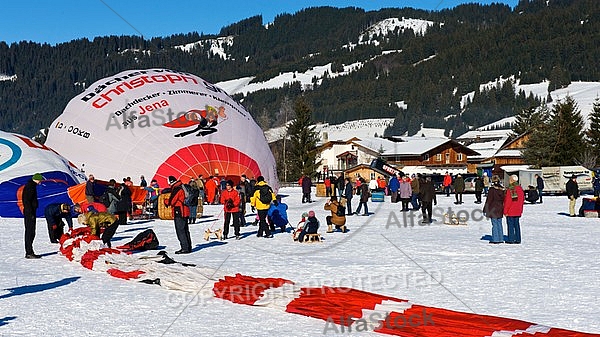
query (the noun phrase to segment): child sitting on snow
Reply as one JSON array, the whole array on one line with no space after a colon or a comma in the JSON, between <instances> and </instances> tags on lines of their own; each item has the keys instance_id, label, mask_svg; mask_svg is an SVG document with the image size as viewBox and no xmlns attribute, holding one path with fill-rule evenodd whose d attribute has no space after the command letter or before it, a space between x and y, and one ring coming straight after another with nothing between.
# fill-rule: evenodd
<instances>
[{"instance_id":1,"label":"child sitting on snow","mask_svg":"<svg viewBox=\"0 0 600 337\"><path fill-rule=\"evenodd\" d=\"M301 220L298 223L293 233L293 239L294 241L298 241L298 238L306 222L307 216L308 218L308 214L307 212L303 212Z\"/></svg>"},{"instance_id":2,"label":"child sitting on snow","mask_svg":"<svg viewBox=\"0 0 600 337\"><path fill-rule=\"evenodd\" d=\"M315 216L315 212L311 210L311 211L308 212L308 217L299 235L298 236L298 240L299 242L303 242L304 236L307 234L317 234L320 223L319 222L316 218Z\"/></svg>"}]
</instances>

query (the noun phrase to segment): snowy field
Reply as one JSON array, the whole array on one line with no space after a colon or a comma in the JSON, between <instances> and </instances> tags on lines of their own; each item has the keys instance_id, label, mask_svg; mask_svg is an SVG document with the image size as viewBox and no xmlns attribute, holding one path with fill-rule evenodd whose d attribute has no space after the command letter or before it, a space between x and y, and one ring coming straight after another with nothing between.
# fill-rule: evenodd
<instances>
[{"instance_id":1,"label":"snowy field","mask_svg":"<svg viewBox=\"0 0 600 337\"><path fill-rule=\"evenodd\" d=\"M349 233L326 233L325 217L330 212L322 210L326 198L317 198L315 203L302 205L300 188L285 188L280 191L289 207L290 224L295 225L303 212L314 209L321 222L325 242L310 244L293 243L290 234L277 234L271 239L255 237L257 226L242 227L243 240L203 241L204 230L212 225L220 210L220 206L206 206L203 219L190 227L194 249L190 255L173 255L179 248L172 221L140 220L119 228L113 241L115 246L127 242L144 229L153 228L164 250L177 260L218 269L219 273L231 275L237 273L259 277L282 277L309 286L344 286L409 300L417 304L473 313L513 318L554 327L600 334L600 272L599 255L600 219L570 218L561 214L567 211L567 197L544 197L544 204L526 205L521 221L523 241L521 245L491 245L481 238L492 233L488 220L479 220L481 205L474 204L474 195L466 195L464 204L458 207L452 203L455 199L438 195L437 213L441 214L451 207L454 211L466 210L470 217L467 227L441 225L442 215L434 216L441 222L422 227L416 217L413 226L400 210L400 204L369 203L370 217L354 216L348 218ZM1 218L0 223L0 252L3 258L0 264L0 336L300 336L339 335L385 336L374 332L343 334L327 330L325 321L280 311L274 308L242 305L214 298L199 300L191 294L133 281L114 278L105 273L89 270L57 253L58 245L49 243L45 221L39 218L34 250L44 258L38 260L24 259L22 219ZM156 255L156 250L136 255Z\"/></svg>"}]
</instances>

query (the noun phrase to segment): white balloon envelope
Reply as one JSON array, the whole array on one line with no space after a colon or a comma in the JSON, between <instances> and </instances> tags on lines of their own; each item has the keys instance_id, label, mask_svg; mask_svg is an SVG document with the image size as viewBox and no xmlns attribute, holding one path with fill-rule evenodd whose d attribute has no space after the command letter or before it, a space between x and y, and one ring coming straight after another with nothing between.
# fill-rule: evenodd
<instances>
[{"instance_id":1,"label":"white balloon envelope","mask_svg":"<svg viewBox=\"0 0 600 337\"><path fill-rule=\"evenodd\" d=\"M105 180L113 178L118 180L129 175L135 179L141 175L157 180L160 186L168 186L167 178L172 175L185 182L200 175L207 177L212 175L237 181L243 173L251 179L262 175L274 189L279 189L275 161L262 131L242 105L235 101L223 90L193 74L165 69L148 69L144 70L128 70L96 82L70 101L64 111L51 125L46 143L88 173Z\"/></svg>"}]
</instances>

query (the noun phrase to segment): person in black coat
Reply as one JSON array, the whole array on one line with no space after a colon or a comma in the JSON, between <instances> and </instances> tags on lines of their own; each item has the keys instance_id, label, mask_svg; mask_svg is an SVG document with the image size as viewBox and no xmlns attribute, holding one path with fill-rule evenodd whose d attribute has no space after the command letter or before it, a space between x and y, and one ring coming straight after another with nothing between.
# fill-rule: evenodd
<instances>
[{"instance_id":1,"label":"person in black coat","mask_svg":"<svg viewBox=\"0 0 600 337\"><path fill-rule=\"evenodd\" d=\"M575 217L576 216L575 209L576 200L579 196L579 190L575 175L572 175L568 182L566 184L566 190L567 196L569 199L569 213L571 217Z\"/></svg>"},{"instance_id":2,"label":"person in black coat","mask_svg":"<svg viewBox=\"0 0 600 337\"><path fill-rule=\"evenodd\" d=\"M87 202L90 203L95 201L95 180L94 175L90 174L85 186L85 194Z\"/></svg>"},{"instance_id":3,"label":"person in black coat","mask_svg":"<svg viewBox=\"0 0 600 337\"><path fill-rule=\"evenodd\" d=\"M544 181L542 177L538 174L535 175L536 179L536 187L538 192L539 202L539 203L543 203L542 197L542 193L545 186L544 185Z\"/></svg>"},{"instance_id":4,"label":"person in black coat","mask_svg":"<svg viewBox=\"0 0 600 337\"><path fill-rule=\"evenodd\" d=\"M359 178L361 182L361 184L359 188L360 190L360 194L359 205L355 213L357 215L359 215L360 211L364 205L364 211L363 216L369 216L367 202L368 202L370 194L369 188L364 179L363 178Z\"/></svg>"},{"instance_id":5,"label":"person in black coat","mask_svg":"<svg viewBox=\"0 0 600 337\"><path fill-rule=\"evenodd\" d=\"M60 238L64 232L64 223L62 219L65 219L71 231L73 228L73 223L69 205L65 204L56 203L52 203L45 207L44 214L47 222L49 238L51 243L58 243Z\"/></svg>"},{"instance_id":6,"label":"person in black coat","mask_svg":"<svg viewBox=\"0 0 600 337\"><path fill-rule=\"evenodd\" d=\"M432 214L432 202L437 206L437 201L436 197L435 188L431 177L426 177L424 181L420 185L420 195L422 204L421 207L422 215L423 219L422 223L433 223Z\"/></svg>"},{"instance_id":7,"label":"person in black coat","mask_svg":"<svg viewBox=\"0 0 600 337\"><path fill-rule=\"evenodd\" d=\"M348 216L353 215L351 202L353 195L353 186L350 180L350 178L345 178L345 184L343 196L346 200L347 210L347 214Z\"/></svg>"},{"instance_id":8,"label":"person in black coat","mask_svg":"<svg viewBox=\"0 0 600 337\"><path fill-rule=\"evenodd\" d=\"M36 212L38 207L37 186L43 179L42 175L36 172L32 177L24 186L22 194L23 212L24 217L25 235L24 239L25 241L25 258L32 259L37 259L42 257L34 253L33 244L36 232Z\"/></svg>"},{"instance_id":9,"label":"person in black coat","mask_svg":"<svg viewBox=\"0 0 600 337\"><path fill-rule=\"evenodd\" d=\"M487 198L483 208L483 212L486 217L490 218L492 226L492 236L490 242L492 244L499 244L504 242L502 220L504 213L504 201L506 192L500 183L500 178L495 174L492 178L492 185L489 189Z\"/></svg>"},{"instance_id":10,"label":"person in black coat","mask_svg":"<svg viewBox=\"0 0 600 337\"><path fill-rule=\"evenodd\" d=\"M114 226L123 225L127 225L127 215L131 208L132 202L131 198L132 194L128 186L123 183L123 184L118 185L116 192L119 198L116 204L116 209L114 213L118 218L114 225Z\"/></svg>"},{"instance_id":11,"label":"person in black coat","mask_svg":"<svg viewBox=\"0 0 600 337\"><path fill-rule=\"evenodd\" d=\"M303 194L302 199L302 203L308 202L308 203L312 202L311 199L311 192L312 182L311 178L307 175L303 175L302 182L302 192Z\"/></svg>"},{"instance_id":12,"label":"person in black coat","mask_svg":"<svg viewBox=\"0 0 600 337\"><path fill-rule=\"evenodd\" d=\"M345 184L345 180L342 174L339 174L337 178L336 179L336 183L339 196L340 201L341 199L344 195Z\"/></svg>"}]
</instances>

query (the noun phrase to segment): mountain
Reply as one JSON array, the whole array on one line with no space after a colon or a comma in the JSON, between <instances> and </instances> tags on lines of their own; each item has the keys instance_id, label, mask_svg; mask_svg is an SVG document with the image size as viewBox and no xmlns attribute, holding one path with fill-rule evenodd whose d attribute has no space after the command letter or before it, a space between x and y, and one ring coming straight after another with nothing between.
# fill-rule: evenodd
<instances>
[{"instance_id":1,"label":"mountain","mask_svg":"<svg viewBox=\"0 0 600 337\"><path fill-rule=\"evenodd\" d=\"M313 7L291 14L281 14L266 25L259 15L222 28L220 34L207 36L193 32L148 40L135 36L111 36L76 40L54 46L28 42L8 44L0 42L0 130L31 134L46 127L60 114L70 99L96 80L125 70L158 67L190 72L222 87L249 110L264 129L280 126L290 119L290 102L302 95L312 108L315 122L338 124L351 120L393 118L394 122L385 130L385 134L413 134L422 127L443 128L456 134L514 115L523 108L541 104L556 92L576 82L589 83L600 82L597 60L600 52L600 2L589 0L521 0L514 9L502 4L481 5L469 4L439 11L426 11L409 8L390 8L369 12L358 8ZM547 87L543 95L519 89L540 84ZM490 87L484 83L500 83Z\"/></svg>"}]
</instances>

